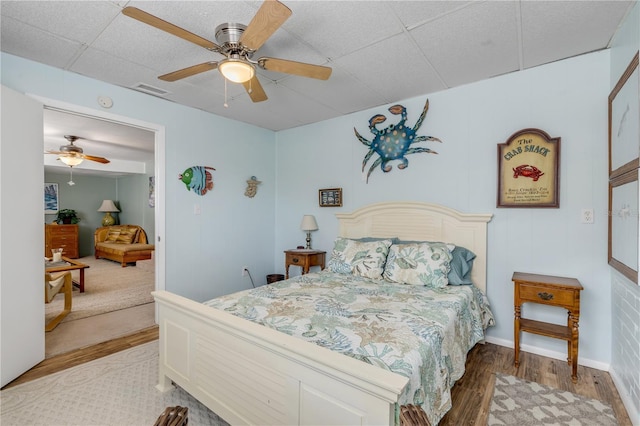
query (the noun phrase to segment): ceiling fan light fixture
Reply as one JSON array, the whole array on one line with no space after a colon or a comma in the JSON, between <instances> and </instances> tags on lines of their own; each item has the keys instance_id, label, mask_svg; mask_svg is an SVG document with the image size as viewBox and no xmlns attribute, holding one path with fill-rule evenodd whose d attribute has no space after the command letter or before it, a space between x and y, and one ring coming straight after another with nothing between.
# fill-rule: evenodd
<instances>
[{"instance_id":1,"label":"ceiling fan light fixture","mask_svg":"<svg viewBox=\"0 0 640 426\"><path fill-rule=\"evenodd\" d=\"M226 79L235 83L243 83L252 79L255 74L255 67L250 63L239 59L231 58L220 61L217 68Z\"/></svg>"},{"instance_id":2,"label":"ceiling fan light fixture","mask_svg":"<svg viewBox=\"0 0 640 426\"><path fill-rule=\"evenodd\" d=\"M58 159L68 166L71 167L76 166L82 163L83 162L83 158L78 156L72 155L74 156L60 156Z\"/></svg>"}]
</instances>

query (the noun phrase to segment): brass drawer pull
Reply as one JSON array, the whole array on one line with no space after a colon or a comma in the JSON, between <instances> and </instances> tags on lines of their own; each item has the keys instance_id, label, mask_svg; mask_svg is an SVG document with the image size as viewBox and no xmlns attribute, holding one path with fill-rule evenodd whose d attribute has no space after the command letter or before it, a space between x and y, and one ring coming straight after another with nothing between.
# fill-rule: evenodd
<instances>
[{"instance_id":1,"label":"brass drawer pull","mask_svg":"<svg viewBox=\"0 0 640 426\"><path fill-rule=\"evenodd\" d=\"M298 258L294 258L292 259L294 263L298 263L299 259Z\"/></svg>"},{"instance_id":2,"label":"brass drawer pull","mask_svg":"<svg viewBox=\"0 0 640 426\"><path fill-rule=\"evenodd\" d=\"M537 294L541 299L546 300L552 300L554 296L553 294L545 292L540 292Z\"/></svg>"}]
</instances>

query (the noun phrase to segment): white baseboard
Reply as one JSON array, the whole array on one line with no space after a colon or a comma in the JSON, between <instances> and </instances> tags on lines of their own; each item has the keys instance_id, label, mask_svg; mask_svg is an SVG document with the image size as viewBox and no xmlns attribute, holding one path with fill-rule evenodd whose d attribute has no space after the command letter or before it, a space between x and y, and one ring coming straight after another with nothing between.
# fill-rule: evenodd
<instances>
[{"instance_id":1,"label":"white baseboard","mask_svg":"<svg viewBox=\"0 0 640 426\"><path fill-rule=\"evenodd\" d=\"M611 376L615 386L621 398L631 422L632 425L640 425L640 412L637 411L636 403L626 391L623 381L618 374L615 369L616 368L611 368L609 372Z\"/></svg>"},{"instance_id":2,"label":"white baseboard","mask_svg":"<svg viewBox=\"0 0 640 426\"><path fill-rule=\"evenodd\" d=\"M524 344L521 344L521 351L527 352L559 360L567 360L567 352L561 352L553 351L538 347ZM610 364L585 358L578 356L578 364L588 367L609 372ZM514 348L514 341L487 336L486 337L486 341L497 345L512 348Z\"/></svg>"}]
</instances>

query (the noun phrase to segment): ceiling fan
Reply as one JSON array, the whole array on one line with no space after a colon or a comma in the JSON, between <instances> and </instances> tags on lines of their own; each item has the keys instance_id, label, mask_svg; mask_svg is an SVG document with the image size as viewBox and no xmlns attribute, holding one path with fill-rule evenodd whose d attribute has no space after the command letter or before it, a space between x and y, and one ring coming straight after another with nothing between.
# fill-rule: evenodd
<instances>
[{"instance_id":1,"label":"ceiling fan","mask_svg":"<svg viewBox=\"0 0 640 426\"><path fill-rule=\"evenodd\" d=\"M281 25L287 20L292 13L288 7L276 0L265 0L249 24L229 23L220 24L216 29L215 36L217 44L134 7L126 7L122 10L123 14L132 18L198 45L210 51L219 53L225 56L223 60L206 62L159 76L161 80L172 82L217 68L227 80L242 84L254 103L264 101L268 98L258 79L255 71L256 67L266 70L323 80L327 80L331 76L332 69L328 67L282 59L265 57L253 61L252 56Z\"/></svg>"},{"instance_id":2,"label":"ceiling fan","mask_svg":"<svg viewBox=\"0 0 640 426\"><path fill-rule=\"evenodd\" d=\"M88 160L106 164L110 162L108 159L101 157L84 154L81 147L74 145L74 142L79 139L85 139L80 137L71 135L64 135L64 137L70 144L60 146L59 151L45 151L45 153L50 154L59 155L58 159L68 166L71 167L78 165L84 160Z\"/></svg>"}]
</instances>

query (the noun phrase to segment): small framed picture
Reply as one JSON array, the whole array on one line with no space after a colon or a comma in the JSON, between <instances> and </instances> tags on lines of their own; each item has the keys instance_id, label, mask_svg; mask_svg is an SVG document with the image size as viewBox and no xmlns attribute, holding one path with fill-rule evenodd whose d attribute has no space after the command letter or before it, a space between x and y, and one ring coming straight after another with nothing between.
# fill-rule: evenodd
<instances>
[{"instance_id":1,"label":"small framed picture","mask_svg":"<svg viewBox=\"0 0 640 426\"><path fill-rule=\"evenodd\" d=\"M44 214L56 214L59 209L59 202L58 183L44 183Z\"/></svg>"},{"instance_id":2,"label":"small framed picture","mask_svg":"<svg viewBox=\"0 0 640 426\"><path fill-rule=\"evenodd\" d=\"M342 207L342 188L331 188L327 189L319 189L319 207Z\"/></svg>"}]
</instances>

